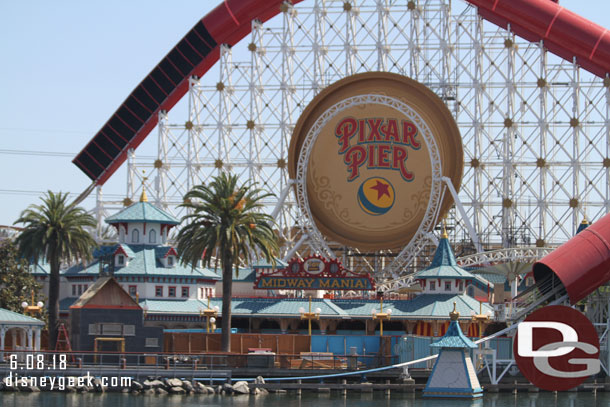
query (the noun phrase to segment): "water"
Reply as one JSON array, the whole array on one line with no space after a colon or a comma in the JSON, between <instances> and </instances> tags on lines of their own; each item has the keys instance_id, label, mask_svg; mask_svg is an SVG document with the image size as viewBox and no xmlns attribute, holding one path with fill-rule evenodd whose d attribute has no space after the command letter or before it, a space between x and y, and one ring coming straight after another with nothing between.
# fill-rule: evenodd
<instances>
[{"instance_id":1,"label":"water","mask_svg":"<svg viewBox=\"0 0 610 407\"><path fill-rule=\"evenodd\" d=\"M437 399L423 399L420 394L405 394L393 393L389 398L380 392L369 394L354 393L344 397L337 393L324 394L304 393L300 398L293 394L272 394L265 396L234 396L198 395L183 396L177 395L135 395L114 393L100 394L48 393L0 393L0 407L75 407L85 406L114 407L184 407L215 406L220 407L233 406L242 407L259 406L282 407L357 407L369 406L406 407L507 407L511 406L538 407L610 407L610 393L559 393L555 395L551 393L520 393L516 395L509 393L487 394L482 398L475 400Z\"/></svg>"}]
</instances>

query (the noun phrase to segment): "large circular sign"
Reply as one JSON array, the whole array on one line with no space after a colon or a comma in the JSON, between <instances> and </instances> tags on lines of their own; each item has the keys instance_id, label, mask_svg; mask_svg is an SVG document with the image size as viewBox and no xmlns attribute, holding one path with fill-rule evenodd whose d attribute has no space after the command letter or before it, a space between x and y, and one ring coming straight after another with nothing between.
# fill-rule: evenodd
<instances>
[{"instance_id":1,"label":"large circular sign","mask_svg":"<svg viewBox=\"0 0 610 407\"><path fill-rule=\"evenodd\" d=\"M292 179L304 178L308 211L316 226L328 239L353 247L366 250L394 249L407 245L417 232L426 216L438 219L454 203L449 193L445 193L441 201L440 177L447 176L459 191L463 167L463 152L461 138L453 117L440 98L422 84L400 75L383 72L371 72L351 76L341 80L323 90L306 108L296 124L289 150L289 171ZM438 204L438 208L430 204L431 200Z\"/></svg>"},{"instance_id":2,"label":"large circular sign","mask_svg":"<svg viewBox=\"0 0 610 407\"><path fill-rule=\"evenodd\" d=\"M534 385L542 389L550 391L564 391L580 385L590 376L599 372L599 340L595 327L581 312L566 306L547 306L535 311L519 324L513 344L514 358L522 374Z\"/></svg>"}]
</instances>

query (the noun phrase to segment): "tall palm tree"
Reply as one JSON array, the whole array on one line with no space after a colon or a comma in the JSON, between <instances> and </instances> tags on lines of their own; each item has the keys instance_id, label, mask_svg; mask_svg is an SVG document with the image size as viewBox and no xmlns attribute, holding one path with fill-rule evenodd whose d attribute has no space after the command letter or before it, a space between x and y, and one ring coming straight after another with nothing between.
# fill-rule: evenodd
<instances>
[{"instance_id":1,"label":"tall palm tree","mask_svg":"<svg viewBox=\"0 0 610 407\"><path fill-rule=\"evenodd\" d=\"M201 259L204 266L210 266L214 252L220 261L222 270L223 297L221 326L222 330L222 351L230 352L231 304L232 292L233 266L237 275L240 259L248 261L258 257L262 254L267 261L273 261L278 251L278 244L272 228L274 221L272 217L259 211L262 206L261 200L271 195L262 193L262 191L249 184L238 186L238 177L223 172L212 180L209 185L197 185L185 195L185 202L182 206L190 212L181 219L185 224L179 232L177 238L177 249L182 263L196 267Z\"/></svg>"},{"instance_id":2,"label":"tall palm tree","mask_svg":"<svg viewBox=\"0 0 610 407\"><path fill-rule=\"evenodd\" d=\"M96 224L95 219L82 208L72 206L67 203L68 194L56 193L49 191L41 199L43 205L30 205L15 222L24 224L24 229L16 239L20 255L37 262L43 260L48 261L50 268L50 274L48 300L49 330L49 349L55 349L57 334L57 323L59 312L59 297L60 267L62 263L69 263L76 260L91 260L93 247L97 246L93 238L85 228L93 228Z\"/></svg>"}]
</instances>

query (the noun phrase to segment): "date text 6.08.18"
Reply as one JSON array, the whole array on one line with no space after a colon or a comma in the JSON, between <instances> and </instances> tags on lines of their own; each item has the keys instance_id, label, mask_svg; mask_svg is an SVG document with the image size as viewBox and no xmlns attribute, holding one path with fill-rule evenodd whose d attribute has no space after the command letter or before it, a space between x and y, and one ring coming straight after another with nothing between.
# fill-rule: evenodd
<instances>
[{"instance_id":1,"label":"date text 6.08.18","mask_svg":"<svg viewBox=\"0 0 610 407\"><path fill-rule=\"evenodd\" d=\"M67 359L66 354L50 354L45 356L44 354L29 353L21 355L11 354L10 357L10 370L36 370L40 371L45 370L66 370L67 364Z\"/></svg>"}]
</instances>

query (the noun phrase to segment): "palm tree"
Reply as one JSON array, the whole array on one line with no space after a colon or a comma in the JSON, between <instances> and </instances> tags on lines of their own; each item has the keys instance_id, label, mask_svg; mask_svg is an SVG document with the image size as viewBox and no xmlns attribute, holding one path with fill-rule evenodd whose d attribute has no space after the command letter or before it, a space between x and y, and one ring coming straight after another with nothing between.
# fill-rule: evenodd
<instances>
[{"instance_id":1,"label":"palm tree","mask_svg":"<svg viewBox=\"0 0 610 407\"><path fill-rule=\"evenodd\" d=\"M190 213L181 218L185 225L179 232L177 238L177 248L182 264L189 264L193 267L197 266L200 260L209 268L214 252L221 264L222 272L223 295L222 306L221 337L222 351L230 352L231 304L232 292L233 266L237 275L240 260L252 260L262 254L267 261L273 261L278 251L278 244L272 228L274 221L272 217L259 211L262 206L261 200L271 195L265 193L251 185L238 186L238 177L224 172L212 180L209 185L197 185L185 195L185 202L182 206Z\"/></svg>"},{"instance_id":2,"label":"palm tree","mask_svg":"<svg viewBox=\"0 0 610 407\"><path fill-rule=\"evenodd\" d=\"M49 330L49 349L55 349L57 334L57 323L59 312L59 286L60 278L59 271L62 263L69 263L76 260L90 260L93 248L96 244L93 238L85 228L88 227L93 228L96 224L95 219L82 208L72 206L67 203L68 194L56 193L49 191L41 198L43 205L31 205L23 211L15 223L24 223L24 229L16 239L20 255L26 258L37 262L43 260L48 261L50 268L50 274L48 300Z\"/></svg>"}]
</instances>

